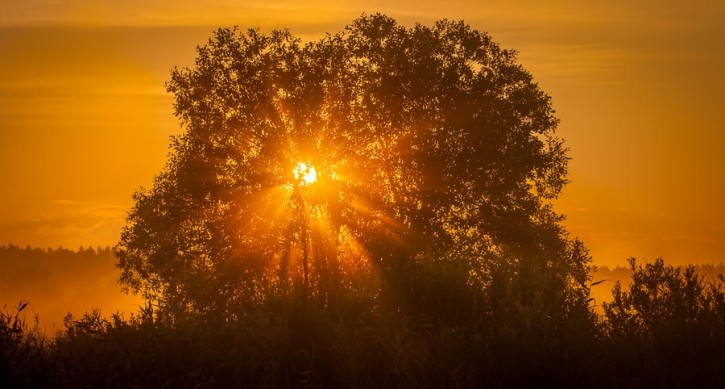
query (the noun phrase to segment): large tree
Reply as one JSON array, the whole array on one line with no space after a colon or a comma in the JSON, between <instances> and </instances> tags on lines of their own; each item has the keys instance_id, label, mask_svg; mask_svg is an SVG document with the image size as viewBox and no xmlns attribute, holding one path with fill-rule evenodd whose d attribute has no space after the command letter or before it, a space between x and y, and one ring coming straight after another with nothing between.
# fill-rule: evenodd
<instances>
[{"instance_id":1,"label":"large tree","mask_svg":"<svg viewBox=\"0 0 725 389\"><path fill-rule=\"evenodd\" d=\"M323 302L344 291L358 293L360 275L378 280L370 296L396 295L398 303L422 293L408 275L424 263L445 263L463 271L465 287L487 293L490 310L506 311L496 303L505 295L526 305L549 304L564 312L586 300L587 254L581 245L569 239L550 203L566 183L567 153L555 131L557 123L549 98L516 61L515 52L502 49L487 35L461 22L440 21L431 26L403 27L385 15L362 16L339 33L305 44L285 30L265 35L256 30L219 29L206 45L199 47L194 67L174 70L166 89L175 95L175 112L185 131L173 139L168 162L150 190L139 191L116 250L124 284L173 312L238 314L246 306L296 289Z\"/></svg>"}]
</instances>

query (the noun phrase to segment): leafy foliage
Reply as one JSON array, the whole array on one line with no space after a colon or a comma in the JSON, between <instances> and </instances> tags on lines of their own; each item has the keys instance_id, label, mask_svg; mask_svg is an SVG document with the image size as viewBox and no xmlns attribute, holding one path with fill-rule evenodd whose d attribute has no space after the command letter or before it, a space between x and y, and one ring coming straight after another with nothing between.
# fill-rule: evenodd
<instances>
[{"instance_id":1,"label":"leafy foliage","mask_svg":"<svg viewBox=\"0 0 725 389\"><path fill-rule=\"evenodd\" d=\"M166 88L176 96L175 109L186 133L173 139L169 161L151 189L138 192L117 250L123 283L133 292L141 292L171 316L212 314L232 318L301 286L310 256L310 298L329 309L341 306L345 294L369 297L390 308L413 312L423 308L437 316L446 316L431 310L442 305L429 300L450 281L470 304L471 314L485 315L504 310L500 299L514 299L523 307L548 306L536 312L556 322L587 313L588 255L582 245L569 239L548 201L557 196L566 180L567 151L554 133L557 123L549 99L515 61L515 52L501 49L487 35L459 22L441 21L432 26L405 27L382 15L362 16L341 32L304 45L285 30L266 35L254 30L220 29L199 51L194 68L175 70ZM315 165L318 181L312 185L299 185L290 176L299 161ZM446 268L457 280L432 280L430 268ZM374 278L377 283L361 283L359 279Z\"/></svg>"},{"instance_id":2,"label":"leafy foliage","mask_svg":"<svg viewBox=\"0 0 725 389\"><path fill-rule=\"evenodd\" d=\"M662 260L643 266L632 260L633 284L627 292L617 283L600 319L589 305L591 280L587 248L570 238L550 204L566 183L566 149L554 133L557 123L549 99L515 61L514 52L500 49L488 36L460 22L440 21L434 25L406 28L381 15L362 16L341 32L304 45L285 30L265 35L255 30L221 29L201 48L194 68L175 70L166 88L176 96L175 111L186 131L172 140L170 159L150 190L139 191L116 251L124 287L148 299L139 315L102 317L99 310L65 321L66 329L50 340L25 325L18 313L0 313L0 386L139 387L549 387L716 386L723 381L725 310L723 278L704 280L692 270L667 267ZM316 181L301 179L293 173L300 162L316 168Z\"/></svg>"},{"instance_id":3,"label":"leafy foliage","mask_svg":"<svg viewBox=\"0 0 725 389\"><path fill-rule=\"evenodd\" d=\"M725 377L722 372L722 363L725 359L725 285L722 273L715 279L706 279L696 273L693 265L683 269L666 265L662 259L658 259L653 263L639 264L632 257L629 262L633 274L630 289L624 291L618 281L612 292L613 301L603 304L608 335L612 340L611 363L617 365L624 380L636 379L654 386L690 386L716 386Z\"/></svg>"},{"instance_id":4,"label":"leafy foliage","mask_svg":"<svg viewBox=\"0 0 725 389\"><path fill-rule=\"evenodd\" d=\"M725 317L719 316L725 307L725 295L721 283L707 282L697 275L693 266L683 269L665 266L663 259L657 259L654 263L638 264L633 257L629 262L633 273L633 283L628 291L622 291L620 284L615 285L613 292L613 302L604 304L605 313L611 325L611 330L626 335L643 335L647 334L658 337L665 337L674 329L680 330L689 328L696 331L711 334L725 330Z\"/></svg>"},{"instance_id":5,"label":"leafy foliage","mask_svg":"<svg viewBox=\"0 0 725 389\"><path fill-rule=\"evenodd\" d=\"M45 337L19 317L25 307L21 304L14 313L0 312L0 387L66 386L71 387L485 387L489 386L622 387L684 386L716 387L722 382L723 344L723 277L708 279L691 274L691 269L670 268L660 260L643 266L631 261L635 276L630 289L614 288L615 301L606 305L607 313L594 333L582 340L576 333L589 330L589 323L570 321L566 328L551 329L528 310L519 313L542 326L536 339L519 320L493 322L462 315L455 307L435 308L454 318L442 324L423 317L404 317L393 311L374 313L373 301L346 294L348 314L338 314L318 305L303 304L303 294L279 298L265 310L252 311L239 321L185 318L170 324L157 315L151 303L127 320L117 313L106 319L96 310L77 319L68 315L65 329L53 338ZM421 268L415 278L427 280L425 284L443 280L457 281L457 269ZM450 298L470 295L454 287L443 292ZM436 304L435 293L423 294L419 300ZM566 337L551 337L557 331L565 332ZM437 278L427 273L448 274Z\"/></svg>"}]
</instances>

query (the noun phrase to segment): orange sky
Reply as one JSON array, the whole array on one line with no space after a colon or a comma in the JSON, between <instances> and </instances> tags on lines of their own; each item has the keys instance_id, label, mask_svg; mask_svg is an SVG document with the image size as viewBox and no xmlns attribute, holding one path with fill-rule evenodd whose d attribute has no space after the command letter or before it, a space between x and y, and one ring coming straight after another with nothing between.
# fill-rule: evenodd
<instances>
[{"instance_id":1,"label":"orange sky","mask_svg":"<svg viewBox=\"0 0 725 389\"><path fill-rule=\"evenodd\" d=\"M0 243L41 246L113 245L117 240L135 188L148 186L165 161L169 136L180 131L163 86L172 67L192 64L195 46L204 42L218 26L289 28L297 35L311 39L338 30L363 13L382 12L407 25L444 18L463 19L475 28L489 32L503 47L518 49L520 61L551 96L561 122L559 132L571 149L570 184L557 204L571 232L585 241L598 265L624 265L626 256L653 259L661 255L671 263L725 262L725 152L725 3L719 1L540 2L536 1L452 1L429 4L419 1L316 1L304 3L289 1L89 1L26 0L1 2L0 11Z\"/></svg>"}]
</instances>

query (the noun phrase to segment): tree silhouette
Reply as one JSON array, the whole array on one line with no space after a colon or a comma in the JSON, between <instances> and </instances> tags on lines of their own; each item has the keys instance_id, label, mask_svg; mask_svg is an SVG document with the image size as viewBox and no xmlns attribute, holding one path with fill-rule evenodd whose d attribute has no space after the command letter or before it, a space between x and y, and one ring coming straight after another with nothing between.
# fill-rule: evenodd
<instances>
[{"instance_id":1,"label":"tree silhouette","mask_svg":"<svg viewBox=\"0 0 725 389\"><path fill-rule=\"evenodd\" d=\"M694 266L683 268L666 265L663 259L659 258L653 263L638 264L635 258L629 258L629 264L633 273L630 288L624 290L618 281L612 291L613 301L603 304L606 319L605 329L610 340L609 363L615 366L622 382L637 381L646 386L696 386L700 387L717 386L723 379L722 362L725 358L725 287L723 275L709 279L697 274Z\"/></svg>"},{"instance_id":2,"label":"tree silhouette","mask_svg":"<svg viewBox=\"0 0 725 389\"><path fill-rule=\"evenodd\" d=\"M446 289L431 279L439 269L448 269L446 285L477 293L486 310L507 318L524 314L521 306L536 307L537 315L557 321L576 310L586 311L588 256L581 243L569 239L550 203L566 182L567 151L555 133L557 122L549 98L515 60L515 52L499 48L488 35L459 22L440 21L431 26L403 27L387 16L362 16L340 32L304 45L287 30L265 35L256 30L219 29L206 45L199 47L195 67L174 70L166 89L175 95L175 112L186 132L172 140L168 163L149 190L138 191L117 249L122 282L133 292L140 292L172 313L238 315L247 307L304 287L309 297L328 305L342 292L365 293L405 309L426 309L433 291ZM301 162L315 169L315 181L301 182L294 172Z\"/></svg>"}]
</instances>

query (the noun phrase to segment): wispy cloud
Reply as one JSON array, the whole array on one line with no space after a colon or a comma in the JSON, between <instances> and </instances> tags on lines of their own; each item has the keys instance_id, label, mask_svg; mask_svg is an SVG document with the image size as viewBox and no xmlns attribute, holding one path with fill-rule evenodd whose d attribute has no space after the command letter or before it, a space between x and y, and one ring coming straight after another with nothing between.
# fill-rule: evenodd
<instances>
[{"instance_id":1,"label":"wispy cloud","mask_svg":"<svg viewBox=\"0 0 725 389\"><path fill-rule=\"evenodd\" d=\"M115 244L119 238L121 229L124 224L127 208L114 205L92 205L69 200L56 200L57 210L48 215L41 215L23 219L7 220L0 221L0 242L41 247L56 247L61 246L73 248L92 246L106 246Z\"/></svg>"},{"instance_id":2,"label":"wispy cloud","mask_svg":"<svg viewBox=\"0 0 725 389\"><path fill-rule=\"evenodd\" d=\"M93 1L75 0L59 2L43 0L7 1L0 9L0 25L12 26L23 25L46 25L50 24L96 26L169 26L228 25L251 21L256 21L262 26L267 26L272 22L298 25L305 24L317 24L334 19L339 19L340 15L346 8L343 2L320 0L301 3L292 1L248 2L225 0L202 2L188 0L166 1L153 1L131 0L121 2L115 1Z\"/></svg>"}]
</instances>

